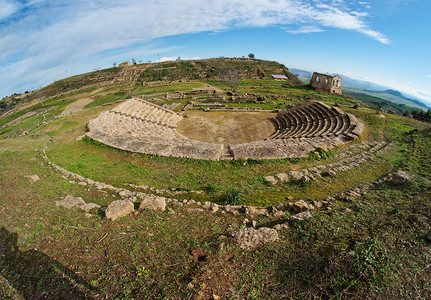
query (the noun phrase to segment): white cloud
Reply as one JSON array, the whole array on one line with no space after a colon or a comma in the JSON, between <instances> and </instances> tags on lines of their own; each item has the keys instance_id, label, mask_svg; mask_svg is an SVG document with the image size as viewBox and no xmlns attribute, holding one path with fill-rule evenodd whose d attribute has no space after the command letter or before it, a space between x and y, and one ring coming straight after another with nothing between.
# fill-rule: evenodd
<instances>
[{"instance_id":1,"label":"white cloud","mask_svg":"<svg viewBox=\"0 0 431 300\"><path fill-rule=\"evenodd\" d=\"M137 51L132 45L143 45L158 38L185 33L210 32L218 32L240 27L254 27L274 25L295 25L299 28L290 30L293 34L319 32L329 27L359 32L386 44L390 41L385 35L370 28L364 20L369 17L366 13L354 11L342 0L322 0L310 2L309 0L209 0L205 1L191 0L178 1L174 0L131 0L127 1L111 0L84 0L66 1L38 0L28 1L24 4L18 4L9 0L0 0L0 20L5 19L13 14L14 18L6 19L10 22L0 23L0 83L0 95L7 95L21 88L25 83L33 89L43 78L50 79L62 75L72 64L77 72L90 70L95 65L87 66L90 56L96 64L105 60L108 52L118 52L127 57L129 52ZM140 51L142 55L148 52ZM29 84L35 79L35 84Z\"/></svg>"},{"instance_id":2,"label":"white cloud","mask_svg":"<svg viewBox=\"0 0 431 300\"><path fill-rule=\"evenodd\" d=\"M178 56L174 57L163 57L155 61L158 62L174 61L178 60L178 58L181 60L197 60L201 58L199 57L181 57Z\"/></svg>"},{"instance_id":3,"label":"white cloud","mask_svg":"<svg viewBox=\"0 0 431 300\"><path fill-rule=\"evenodd\" d=\"M431 75L427 75L427 77L431 78Z\"/></svg>"},{"instance_id":4,"label":"white cloud","mask_svg":"<svg viewBox=\"0 0 431 300\"><path fill-rule=\"evenodd\" d=\"M13 1L5 0L1 0L0 3L0 21L5 19L9 17L19 10L19 5Z\"/></svg>"},{"instance_id":5,"label":"white cloud","mask_svg":"<svg viewBox=\"0 0 431 300\"><path fill-rule=\"evenodd\" d=\"M286 32L293 34L299 34L310 33L323 32L325 31L321 28L316 26L305 26L295 29L286 29Z\"/></svg>"}]
</instances>

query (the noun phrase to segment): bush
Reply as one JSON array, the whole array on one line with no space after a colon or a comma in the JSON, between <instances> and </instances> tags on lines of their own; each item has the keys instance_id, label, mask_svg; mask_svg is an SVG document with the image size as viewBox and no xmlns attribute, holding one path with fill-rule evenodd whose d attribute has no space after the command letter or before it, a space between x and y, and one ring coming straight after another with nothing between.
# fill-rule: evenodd
<instances>
[{"instance_id":1,"label":"bush","mask_svg":"<svg viewBox=\"0 0 431 300\"><path fill-rule=\"evenodd\" d=\"M235 188L229 188L226 192L224 196L224 204L233 205L238 205L242 204L242 196L239 190Z\"/></svg>"},{"instance_id":2,"label":"bush","mask_svg":"<svg viewBox=\"0 0 431 300\"><path fill-rule=\"evenodd\" d=\"M212 194L213 195L218 193L219 189L217 186L210 184L209 185L206 189L206 191L208 194Z\"/></svg>"}]
</instances>

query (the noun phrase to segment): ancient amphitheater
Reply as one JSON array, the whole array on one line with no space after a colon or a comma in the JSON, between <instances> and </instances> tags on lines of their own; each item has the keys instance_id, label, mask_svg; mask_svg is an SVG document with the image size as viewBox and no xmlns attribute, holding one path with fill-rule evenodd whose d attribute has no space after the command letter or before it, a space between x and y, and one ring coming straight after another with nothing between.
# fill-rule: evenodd
<instances>
[{"instance_id":1,"label":"ancient amphitheater","mask_svg":"<svg viewBox=\"0 0 431 300\"><path fill-rule=\"evenodd\" d=\"M312 101L278 113L272 120L274 124L275 132L269 138L255 142L225 145L192 140L181 134L176 129L177 123L184 117L172 111L138 98L133 98L125 101L114 108L103 112L96 118L89 122L87 136L104 144L127 151L172 157L180 157L211 160L249 159L277 159L299 157L304 157L310 152L318 148L328 149L355 139L362 133L364 125L352 115L344 112L336 107L331 107L319 102Z\"/></svg>"}]
</instances>

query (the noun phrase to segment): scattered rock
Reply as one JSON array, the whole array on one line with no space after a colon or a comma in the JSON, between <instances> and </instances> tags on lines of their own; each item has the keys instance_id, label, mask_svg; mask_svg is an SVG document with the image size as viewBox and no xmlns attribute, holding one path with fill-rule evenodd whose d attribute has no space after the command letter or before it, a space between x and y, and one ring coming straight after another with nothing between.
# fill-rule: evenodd
<instances>
[{"instance_id":1,"label":"scattered rock","mask_svg":"<svg viewBox=\"0 0 431 300\"><path fill-rule=\"evenodd\" d=\"M164 197L161 197L153 195L149 195L143 199L139 207L139 209L145 209L156 210L165 211L166 207L166 201Z\"/></svg>"},{"instance_id":2,"label":"scattered rock","mask_svg":"<svg viewBox=\"0 0 431 300\"><path fill-rule=\"evenodd\" d=\"M277 203L279 204L275 205L275 208L278 210L285 211L287 207L286 206L286 205L282 203Z\"/></svg>"},{"instance_id":3,"label":"scattered rock","mask_svg":"<svg viewBox=\"0 0 431 300\"><path fill-rule=\"evenodd\" d=\"M321 201L313 201L313 203L314 207L318 209L323 207L323 202Z\"/></svg>"},{"instance_id":4,"label":"scattered rock","mask_svg":"<svg viewBox=\"0 0 431 300\"><path fill-rule=\"evenodd\" d=\"M315 208L313 206L307 203L303 200L300 200L298 201L289 205L291 205L291 207L295 213L298 213L310 210Z\"/></svg>"},{"instance_id":5,"label":"scattered rock","mask_svg":"<svg viewBox=\"0 0 431 300\"><path fill-rule=\"evenodd\" d=\"M281 181L282 182L289 182L290 180L289 176L285 173L279 173L275 175L275 177L276 179Z\"/></svg>"},{"instance_id":6,"label":"scattered rock","mask_svg":"<svg viewBox=\"0 0 431 300\"><path fill-rule=\"evenodd\" d=\"M75 206L81 205L85 205L85 201L80 197L74 197L70 195L67 195L63 200L57 201L56 202L56 206L60 206L69 209Z\"/></svg>"},{"instance_id":7,"label":"scattered rock","mask_svg":"<svg viewBox=\"0 0 431 300\"><path fill-rule=\"evenodd\" d=\"M285 212L283 211L278 210L274 212L273 215L274 217L279 218L285 216Z\"/></svg>"},{"instance_id":8,"label":"scattered rock","mask_svg":"<svg viewBox=\"0 0 431 300\"><path fill-rule=\"evenodd\" d=\"M231 235L235 240L235 241L241 249L252 249L258 246L269 242L273 242L279 239L277 231L275 229L264 227L260 228L257 230L251 227L243 228L232 232Z\"/></svg>"},{"instance_id":9,"label":"scattered rock","mask_svg":"<svg viewBox=\"0 0 431 300\"><path fill-rule=\"evenodd\" d=\"M269 182L273 185L275 185L279 182L278 181L274 176L266 176L264 179Z\"/></svg>"},{"instance_id":10,"label":"scattered rock","mask_svg":"<svg viewBox=\"0 0 431 300\"><path fill-rule=\"evenodd\" d=\"M331 177L335 177L337 173L333 170L329 170L324 174Z\"/></svg>"},{"instance_id":11,"label":"scattered rock","mask_svg":"<svg viewBox=\"0 0 431 300\"><path fill-rule=\"evenodd\" d=\"M306 211L299 213L291 217L291 220L302 220L312 217L312 215L310 211Z\"/></svg>"},{"instance_id":12,"label":"scattered rock","mask_svg":"<svg viewBox=\"0 0 431 300\"><path fill-rule=\"evenodd\" d=\"M298 171L290 171L288 174L288 175L290 179L290 180L297 181L301 180L301 178L305 175L302 172Z\"/></svg>"},{"instance_id":13,"label":"scattered rock","mask_svg":"<svg viewBox=\"0 0 431 300\"><path fill-rule=\"evenodd\" d=\"M204 209L200 208L186 208L185 210L189 212L204 212Z\"/></svg>"},{"instance_id":14,"label":"scattered rock","mask_svg":"<svg viewBox=\"0 0 431 300\"><path fill-rule=\"evenodd\" d=\"M106 208L105 213L106 218L110 219L113 221L117 219L118 218L125 216L130 213L134 211L134 205L131 201L127 200L116 200L118 201L114 201Z\"/></svg>"},{"instance_id":15,"label":"scattered rock","mask_svg":"<svg viewBox=\"0 0 431 300\"><path fill-rule=\"evenodd\" d=\"M301 177L300 181L304 183L307 183L313 180L311 176L305 176L305 175Z\"/></svg>"},{"instance_id":16,"label":"scattered rock","mask_svg":"<svg viewBox=\"0 0 431 300\"><path fill-rule=\"evenodd\" d=\"M219 209L219 205L215 204L217 203L212 203L210 207L210 211L213 212L217 212Z\"/></svg>"},{"instance_id":17,"label":"scattered rock","mask_svg":"<svg viewBox=\"0 0 431 300\"><path fill-rule=\"evenodd\" d=\"M410 173L403 171L398 171L397 173L393 175L392 180L391 180L393 184L397 185L401 185L413 179L413 175L410 174Z\"/></svg>"},{"instance_id":18,"label":"scattered rock","mask_svg":"<svg viewBox=\"0 0 431 300\"><path fill-rule=\"evenodd\" d=\"M208 201L204 202L201 204L205 209L209 209L210 208L212 203Z\"/></svg>"},{"instance_id":19,"label":"scattered rock","mask_svg":"<svg viewBox=\"0 0 431 300\"><path fill-rule=\"evenodd\" d=\"M95 208L98 209L102 206L99 205L94 203L88 203L86 204L78 206L83 210L88 213L89 212L93 209Z\"/></svg>"},{"instance_id":20,"label":"scattered rock","mask_svg":"<svg viewBox=\"0 0 431 300\"><path fill-rule=\"evenodd\" d=\"M289 228L289 227L288 223L285 223L281 224L276 224L274 227L275 230L280 230Z\"/></svg>"},{"instance_id":21,"label":"scattered rock","mask_svg":"<svg viewBox=\"0 0 431 300\"><path fill-rule=\"evenodd\" d=\"M130 191L126 190L122 190L119 192L119 196L124 197L131 196L132 194Z\"/></svg>"},{"instance_id":22,"label":"scattered rock","mask_svg":"<svg viewBox=\"0 0 431 300\"><path fill-rule=\"evenodd\" d=\"M39 181L40 179L38 175L27 175L23 177L28 178L33 182L33 183Z\"/></svg>"},{"instance_id":23,"label":"scattered rock","mask_svg":"<svg viewBox=\"0 0 431 300\"><path fill-rule=\"evenodd\" d=\"M241 213L245 214L249 214L249 212L250 212L248 207L247 206L243 206L239 208L238 212Z\"/></svg>"}]
</instances>

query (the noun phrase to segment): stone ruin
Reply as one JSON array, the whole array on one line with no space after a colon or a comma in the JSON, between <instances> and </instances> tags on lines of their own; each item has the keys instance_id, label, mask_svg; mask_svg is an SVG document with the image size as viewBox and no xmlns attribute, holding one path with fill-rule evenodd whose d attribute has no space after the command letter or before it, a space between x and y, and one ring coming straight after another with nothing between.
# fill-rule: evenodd
<instances>
[{"instance_id":1,"label":"stone ruin","mask_svg":"<svg viewBox=\"0 0 431 300\"><path fill-rule=\"evenodd\" d=\"M365 126L352 115L345 113L338 108L328 106L319 102L311 102L280 112L272 120L276 129L274 133L267 139L243 144L232 144L226 145L192 140L179 133L176 129L177 123L182 120L182 116L170 110L138 98L131 98L111 109L103 112L97 117L89 122L87 136L106 145L127 151L153 155L211 160L256 159L279 159L299 157L306 157L310 152L320 148L326 150L350 141L360 136Z\"/></svg>"},{"instance_id":2,"label":"stone ruin","mask_svg":"<svg viewBox=\"0 0 431 300\"><path fill-rule=\"evenodd\" d=\"M310 83L310 85L316 89L318 91L328 93L338 94L342 95L342 79L341 77L337 75L333 76L328 73L327 74L323 74L315 72L312 76Z\"/></svg>"}]
</instances>

